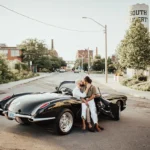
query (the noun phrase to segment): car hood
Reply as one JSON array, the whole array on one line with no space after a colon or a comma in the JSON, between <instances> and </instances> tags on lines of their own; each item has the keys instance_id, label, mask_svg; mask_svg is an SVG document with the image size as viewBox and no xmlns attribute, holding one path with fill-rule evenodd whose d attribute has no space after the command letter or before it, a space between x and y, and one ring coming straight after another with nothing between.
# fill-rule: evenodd
<instances>
[{"instance_id":1,"label":"car hood","mask_svg":"<svg viewBox=\"0 0 150 150\"><path fill-rule=\"evenodd\" d=\"M66 99L70 96L65 96L60 94L52 93L41 93L39 94L35 94L27 95L19 97L18 97L15 99L13 101L10 105L8 110L16 113L20 113L26 115L30 115L34 109L41 105L42 104L46 102L57 101L64 100L62 99Z\"/></svg>"}]
</instances>

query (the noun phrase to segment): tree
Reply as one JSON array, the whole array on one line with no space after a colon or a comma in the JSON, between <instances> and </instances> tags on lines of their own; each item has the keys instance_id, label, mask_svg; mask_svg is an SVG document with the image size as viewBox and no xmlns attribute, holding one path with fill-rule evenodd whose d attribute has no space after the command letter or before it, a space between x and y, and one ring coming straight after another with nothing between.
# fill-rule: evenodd
<instances>
[{"instance_id":1,"label":"tree","mask_svg":"<svg viewBox=\"0 0 150 150\"><path fill-rule=\"evenodd\" d=\"M115 69L116 71L115 65L112 61L111 57L108 57L107 61L108 69L109 74L110 73L114 73Z\"/></svg>"},{"instance_id":2,"label":"tree","mask_svg":"<svg viewBox=\"0 0 150 150\"><path fill-rule=\"evenodd\" d=\"M82 66L82 60L81 59L77 59L75 62L75 68L78 68Z\"/></svg>"},{"instance_id":3,"label":"tree","mask_svg":"<svg viewBox=\"0 0 150 150\"><path fill-rule=\"evenodd\" d=\"M107 65L110 66L108 65L113 64L112 61L111 57L108 57L107 60Z\"/></svg>"},{"instance_id":4,"label":"tree","mask_svg":"<svg viewBox=\"0 0 150 150\"><path fill-rule=\"evenodd\" d=\"M150 66L150 38L148 30L144 26L138 18L134 20L134 21L131 25L124 38L119 45L116 51L117 53L118 60L122 67L126 67L138 70L141 69L146 69L149 64Z\"/></svg>"},{"instance_id":5,"label":"tree","mask_svg":"<svg viewBox=\"0 0 150 150\"><path fill-rule=\"evenodd\" d=\"M44 68L50 71L52 71L53 67L52 69L52 62L49 56L45 56L41 57L35 62L37 65L38 70L40 67L40 69L44 69Z\"/></svg>"},{"instance_id":6,"label":"tree","mask_svg":"<svg viewBox=\"0 0 150 150\"><path fill-rule=\"evenodd\" d=\"M96 59L93 63L92 69L96 71L99 71L104 70L105 66L104 61L106 59Z\"/></svg>"},{"instance_id":7,"label":"tree","mask_svg":"<svg viewBox=\"0 0 150 150\"><path fill-rule=\"evenodd\" d=\"M62 58L58 58L58 59L60 62L61 67L66 67L67 65L67 64Z\"/></svg>"},{"instance_id":8,"label":"tree","mask_svg":"<svg viewBox=\"0 0 150 150\"><path fill-rule=\"evenodd\" d=\"M101 56L100 55L96 55L95 58L96 59L94 60L101 59Z\"/></svg>"},{"instance_id":9,"label":"tree","mask_svg":"<svg viewBox=\"0 0 150 150\"><path fill-rule=\"evenodd\" d=\"M84 71L88 71L88 63L84 63L83 65L83 69Z\"/></svg>"},{"instance_id":10,"label":"tree","mask_svg":"<svg viewBox=\"0 0 150 150\"><path fill-rule=\"evenodd\" d=\"M24 41L19 45L19 47L22 51L22 56L23 62L27 62L32 61L33 64L36 64L37 60L44 56L48 54L48 50L45 45L44 42L36 39L28 39Z\"/></svg>"}]
</instances>

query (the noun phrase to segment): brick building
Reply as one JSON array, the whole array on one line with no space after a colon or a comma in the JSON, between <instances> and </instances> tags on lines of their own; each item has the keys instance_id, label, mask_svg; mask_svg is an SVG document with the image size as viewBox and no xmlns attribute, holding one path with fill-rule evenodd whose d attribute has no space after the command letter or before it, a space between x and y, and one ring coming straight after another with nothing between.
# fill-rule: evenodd
<instances>
[{"instance_id":1,"label":"brick building","mask_svg":"<svg viewBox=\"0 0 150 150\"><path fill-rule=\"evenodd\" d=\"M84 63L88 63L88 50L86 49L84 50L78 50L76 55L76 59L82 59L83 58ZM93 50L89 50L89 56L90 60L93 60Z\"/></svg>"},{"instance_id":2,"label":"brick building","mask_svg":"<svg viewBox=\"0 0 150 150\"><path fill-rule=\"evenodd\" d=\"M16 59L20 61L22 61L21 56L22 53L21 50L16 47L9 47L4 44L0 44L0 54L4 54L8 60L16 60Z\"/></svg>"}]
</instances>

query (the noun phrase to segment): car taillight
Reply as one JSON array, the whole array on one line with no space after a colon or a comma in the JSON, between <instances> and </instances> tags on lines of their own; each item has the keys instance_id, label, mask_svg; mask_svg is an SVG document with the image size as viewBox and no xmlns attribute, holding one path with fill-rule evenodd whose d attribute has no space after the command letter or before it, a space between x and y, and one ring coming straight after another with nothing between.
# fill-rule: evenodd
<instances>
[{"instance_id":1,"label":"car taillight","mask_svg":"<svg viewBox=\"0 0 150 150\"><path fill-rule=\"evenodd\" d=\"M44 108L49 105L49 102L45 103L40 106L41 109Z\"/></svg>"},{"instance_id":2,"label":"car taillight","mask_svg":"<svg viewBox=\"0 0 150 150\"><path fill-rule=\"evenodd\" d=\"M8 96L3 99L1 100L3 101L8 99L12 97L13 96Z\"/></svg>"}]
</instances>

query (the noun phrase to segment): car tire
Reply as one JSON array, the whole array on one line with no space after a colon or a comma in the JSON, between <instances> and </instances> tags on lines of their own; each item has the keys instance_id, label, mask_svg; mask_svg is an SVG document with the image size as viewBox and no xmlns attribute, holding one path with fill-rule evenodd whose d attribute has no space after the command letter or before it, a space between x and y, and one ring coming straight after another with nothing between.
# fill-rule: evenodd
<instances>
[{"instance_id":1,"label":"car tire","mask_svg":"<svg viewBox=\"0 0 150 150\"><path fill-rule=\"evenodd\" d=\"M31 123L27 118L23 118L17 117L19 118L15 118L15 121L21 125L30 125Z\"/></svg>"},{"instance_id":2,"label":"car tire","mask_svg":"<svg viewBox=\"0 0 150 150\"><path fill-rule=\"evenodd\" d=\"M111 109L112 115L113 120L117 121L120 120L119 106L116 104L118 103L114 104L109 104L111 105Z\"/></svg>"},{"instance_id":3,"label":"car tire","mask_svg":"<svg viewBox=\"0 0 150 150\"><path fill-rule=\"evenodd\" d=\"M60 135L65 135L70 133L73 127L74 120L74 116L71 110L69 109L63 109L60 113L56 119L55 123L54 124L55 128L55 132Z\"/></svg>"},{"instance_id":4,"label":"car tire","mask_svg":"<svg viewBox=\"0 0 150 150\"><path fill-rule=\"evenodd\" d=\"M122 106L121 101L117 101L117 104L119 108L119 114L121 112L122 108Z\"/></svg>"}]
</instances>

